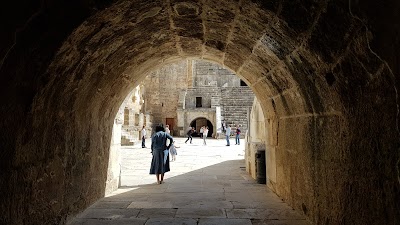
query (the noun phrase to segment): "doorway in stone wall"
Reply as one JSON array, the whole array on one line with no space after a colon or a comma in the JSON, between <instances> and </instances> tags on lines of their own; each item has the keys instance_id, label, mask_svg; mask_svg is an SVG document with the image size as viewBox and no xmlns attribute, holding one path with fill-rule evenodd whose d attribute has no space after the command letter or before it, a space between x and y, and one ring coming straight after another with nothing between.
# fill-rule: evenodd
<instances>
[{"instance_id":1,"label":"doorway in stone wall","mask_svg":"<svg viewBox=\"0 0 400 225\"><path fill-rule=\"evenodd\" d=\"M190 125L191 127L195 127L195 131L196 131L194 135L192 136L199 136L201 127L204 126L208 126L209 130L207 137L212 137L212 136L214 132L214 127L210 120L209 120L206 118L197 118L191 122Z\"/></svg>"},{"instance_id":2,"label":"doorway in stone wall","mask_svg":"<svg viewBox=\"0 0 400 225\"><path fill-rule=\"evenodd\" d=\"M174 135L174 131L175 119L173 118L166 118L165 124L168 125L169 125L169 130L170 128L171 135Z\"/></svg>"}]
</instances>

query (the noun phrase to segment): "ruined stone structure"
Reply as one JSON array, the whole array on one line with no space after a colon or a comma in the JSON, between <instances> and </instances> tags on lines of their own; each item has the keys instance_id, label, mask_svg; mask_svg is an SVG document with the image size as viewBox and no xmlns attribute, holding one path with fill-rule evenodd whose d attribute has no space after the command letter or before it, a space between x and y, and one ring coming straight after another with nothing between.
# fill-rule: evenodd
<instances>
[{"instance_id":1,"label":"ruined stone structure","mask_svg":"<svg viewBox=\"0 0 400 225\"><path fill-rule=\"evenodd\" d=\"M109 152L109 157L106 182L105 187L105 194L109 194L116 190L120 187L120 181L121 163L120 152L121 146L129 145L133 145L137 142L141 141L141 132L143 125L146 125L147 134L151 134L152 128L152 116L149 114L143 113L144 103L145 103L143 95L144 91L144 86L139 85L130 92L121 105L115 118L112 130L112 134Z\"/></svg>"},{"instance_id":2,"label":"ruined stone structure","mask_svg":"<svg viewBox=\"0 0 400 225\"><path fill-rule=\"evenodd\" d=\"M144 90L145 89L141 84L128 94L128 95L122 104L117 115L122 122L121 131L121 145L132 145L136 142L141 140L141 131L144 124L148 134L151 134L152 128L152 115L146 113L144 109L145 105Z\"/></svg>"},{"instance_id":3,"label":"ruined stone structure","mask_svg":"<svg viewBox=\"0 0 400 225\"><path fill-rule=\"evenodd\" d=\"M266 140L267 135L265 125L266 124L264 118L262 108L258 100L255 97L253 104L249 120L249 129L246 138L245 158L246 164L246 170L255 180L257 176L256 161L256 153L261 150L263 151L267 150L265 144L271 142L271 140ZM270 174L274 174L275 169L272 165L275 160L273 153L275 152L270 152L266 158L266 165L270 166L272 167L267 170ZM271 182L276 180L276 176L272 177L268 176L269 180L267 181ZM273 182L268 184L273 188ZM271 159L272 163L268 161Z\"/></svg>"},{"instance_id":4,"label":"ruined stone structure","mask_svg":"<svg viewBox=\"0 0 400 225\"><path fill-rule=\"evenodd\" d=\"M153 126L160 124L167 124L167 119L172 135L176 135L179 133L176 125L177 117L177 112L180 92L186 89L187 85L187 60L183 60L179 62L167 65L149 74L141 84L147 89L144 96L145 106L145 112L153 116Z\"/></svg>"},{"instance_id":5,"label":"ruined stone structure","mask_svg":"<svg viewBox=\"0 0 400 225\"><path fill-rule=\"evenodd\" d=\"M221 129L221 122L224 121L233 127L237 124L242 125L242 132L245 133L247 129L248 115L254 96L252 90L241 81L233 72L228 70L217 64L201 60L188 60L166 66L148 75L142 84L146 89L146 93L144 97L146 113L151 114L154 119L154 124L169 124L173 134L177 136L185 136L188 126L195 126L198 133L201 126L209 126L210 129L209 136L216 136L217 129ZM217 117L217 107L221 112Z\"/></svg>"},{"instance_id":6,"label":"ruined stone structure","mask_svg":"<svg viewBox=\"0 0 400 225\"><path fill-rule=\"evenodd\" d=\"M267 157L275 156L273 164L275 177L267 177L272 190L294 208L302 212L314 224L391 225L400 224L400 197L399 64L400 2L394 0L326 1L194 0L67 1L63 0L28 2L16 0L8 2L1 10L0 77L0 194L0 224L64 224L95 201L105 195L111 140L115 118L119 108L130 91L144 80L146 75L166 65L188 59L205 59L230 69L249 85L259 101L265 122Z\"/></svg>"}]
</instances>

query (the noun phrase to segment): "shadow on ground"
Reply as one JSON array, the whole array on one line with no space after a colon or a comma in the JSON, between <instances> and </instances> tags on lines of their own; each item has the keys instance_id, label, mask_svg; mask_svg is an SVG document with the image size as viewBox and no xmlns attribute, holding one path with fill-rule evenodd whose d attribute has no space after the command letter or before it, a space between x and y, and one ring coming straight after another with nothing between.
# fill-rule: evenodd
<instances>
[{"instance_id":1,"label":"shadow on ground","mask_svg":"<svg viewBox=\"0 0 400 225\"><path fill-rule=\"evenodd\" d=\"M309 224L304 217L292 209L282 201L264 185L256 183L246 172L244 168L244 159L239 160L229 160L185 173L171 177L166 172L166 178L163 184L156 184L154 175L150 176L155 182L147 184L140 184L122 188L111 195L100 200L87 209L69 224L78 225L101 225L105 224L136 225L194 224L209 225L213 224L222 225L226 224L241 225L260 224L283 225L304 225Z\"/></svg>"}]
</instances>

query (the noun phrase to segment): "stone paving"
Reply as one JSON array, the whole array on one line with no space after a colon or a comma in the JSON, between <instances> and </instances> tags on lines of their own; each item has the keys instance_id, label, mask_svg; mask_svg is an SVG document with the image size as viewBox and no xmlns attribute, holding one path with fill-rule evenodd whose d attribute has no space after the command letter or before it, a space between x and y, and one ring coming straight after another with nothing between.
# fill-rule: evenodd
<instances>
[{"instance_id":1,"label":"stone paving","mask_svg":"<svg viewBox=\"0 0 400 225\"><path fill-rule=\"evenodd\" d=\"M69 224L78 225L129 225L166 225L170 224L201 225L263 225L309 225L305 218L282 201L264 185L256 183L246 172L244 166L244 139L241 145L234 145L234 139L231 139L231 146L226 146L225 140L207 139L207 146L202 146L202 138L193 138L193 144L185 144L183 138L176 138L178 154L175 161L170 163L171 171L165 174L164 184L157 184L155 175L149 175L149 170L151 159L150 148L142 148L138 145L122 148L121 155L122 162L121 179L121 188L110 195L98 201L79 215ZM147 147L150 147L150 140L146 140Z\"/></svg>"}]
</instances>

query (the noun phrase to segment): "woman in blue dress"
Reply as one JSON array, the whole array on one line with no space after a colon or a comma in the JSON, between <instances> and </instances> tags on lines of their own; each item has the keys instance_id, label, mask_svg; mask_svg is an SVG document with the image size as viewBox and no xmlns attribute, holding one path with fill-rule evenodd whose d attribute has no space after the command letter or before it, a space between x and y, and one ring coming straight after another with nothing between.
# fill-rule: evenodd
<instances>
[{"instance_id":1,"label":"woman in blue dress","mask_svg":"<svg viewBox=\"0 0 400 225\"><path fill-rule=\"evenodd\" d=\"M169 160L168 152L170 147L173 142L173 137L165 132L164 133L164 129L161 125L156 127L156 132L153 136L152 138L151 151L153 155L151 164L150 173L151 174L155 174L157 178L157 183L160 184L163 182L164 177L164 173L170 171ZM166 144L168 138L170 140L169 143L168 147Z\"/></svg>"}]
</instances>

